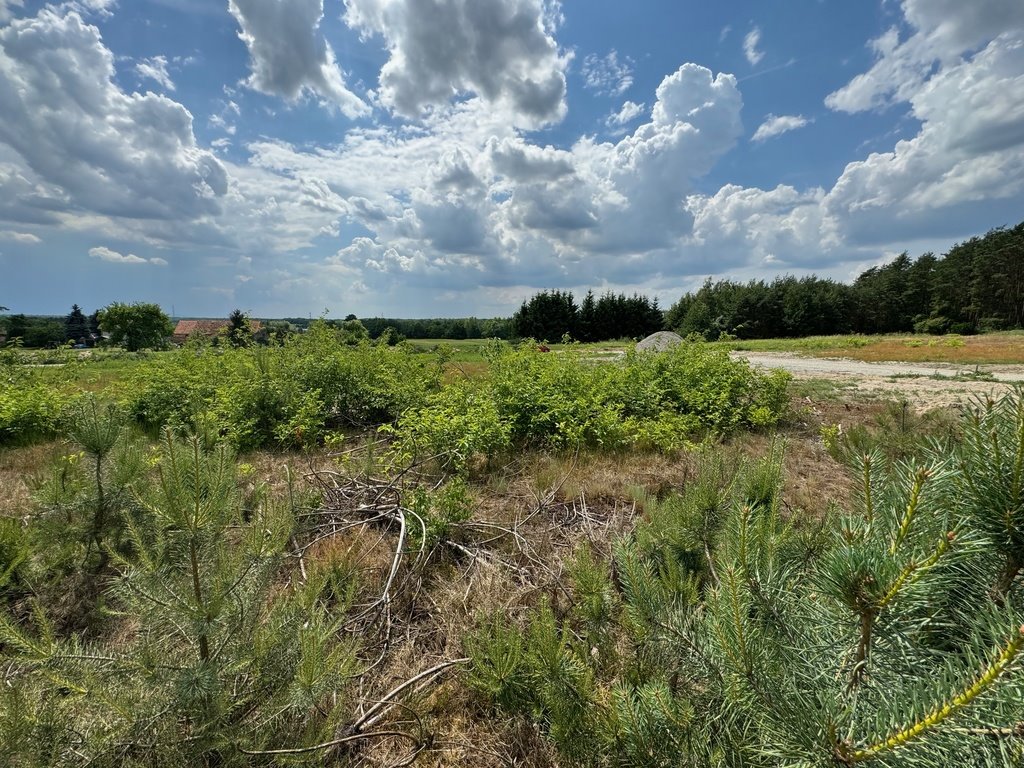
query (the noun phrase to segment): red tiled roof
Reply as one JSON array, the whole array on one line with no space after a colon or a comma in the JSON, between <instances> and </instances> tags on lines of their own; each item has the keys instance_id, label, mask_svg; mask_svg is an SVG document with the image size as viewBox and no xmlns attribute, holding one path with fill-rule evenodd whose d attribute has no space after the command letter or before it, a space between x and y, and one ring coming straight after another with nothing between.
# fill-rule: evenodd
<instances>
[{"instance_id":1,"label":"red tiled roof","mask_svg":"<svg viewBox=\"0 0 1024 768\"><path fill-rule=\"evenodd\" d=\"M177 341L182 341L197 332L207 336L214 336L223 332L228 328L229 324L228 320L179 320L176 326L172 338ZM249 320L251 332L258 332L261 328L261 322L257 320Z\"/></svg>"}]
</instances>

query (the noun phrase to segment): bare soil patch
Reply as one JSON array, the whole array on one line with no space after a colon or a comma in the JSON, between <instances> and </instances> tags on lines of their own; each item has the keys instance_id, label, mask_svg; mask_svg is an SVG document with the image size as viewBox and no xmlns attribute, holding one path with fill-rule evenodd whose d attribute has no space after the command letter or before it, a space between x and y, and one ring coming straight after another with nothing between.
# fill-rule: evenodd
<instances>
[{"instance_id":1,"label":"bare soil patch","mask_svg":"<svg viewBox=\"0 0 1024 768\"><path fill-rule=\"evenodd\" d=\"M865 396L907 399L918 412L964 404L980 397L998 397L1024 381L1024 365L981 365L961 366L945 363L868 362L846 358L813 358L790 353L774 352L732 352L732 357L745 359L754 366L785 369L799 379L829 379Z\"/></svg>"}]
</instances>

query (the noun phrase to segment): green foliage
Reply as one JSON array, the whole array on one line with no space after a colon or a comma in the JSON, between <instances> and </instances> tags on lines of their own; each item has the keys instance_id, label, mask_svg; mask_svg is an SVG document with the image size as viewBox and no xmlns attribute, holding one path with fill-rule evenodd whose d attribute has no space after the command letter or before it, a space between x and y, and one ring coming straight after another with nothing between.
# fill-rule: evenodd
<instances>
[{"instance_id":1,"label":"green foliage","mask_svg":"<svg viewBox=\"0 0 1024 768\"><path fill-rule=\"evenodd\" d=\"M226 331L227 342L233 347L242 347L251 346L254 341L252 327L249 317L239 309L234 309L228 317L228 325Z\"/></svg>"},{"instance_id":2,"label":"green foliage","mask_svg":"<svg viewBox=\"0 0 1024 768\"><path fill-rule=\"evenodd\" d=\"M25 586L26 566L32 554L32 543L21 520L9 517L0 517L0 596L5 597L16 593Z\"/></svg>"},{"instance_id":3,"label":"green foliage","mask_svg":"<svg viewBox=\"0 0 1024 768\"><path fill-rule=\"evenodd\" d=\"M68 436L93 462L94 497L89 536L89 553L94 546L98 556L97 569L106 565L105 540L110 526L121 527L113 520L119 511L117 502L110 498L110 478L105 476L105 462L124 435L125 417L115 404L102 405L94 396L87 396L79 401L71 411L68 420ZM129 462L122 460L121 467L126 467Z\"/></svg>"},{"instance_id":4,"label":"green foliage","mask_svg":"<svg viewBox=\"0 0 1024 768\"><path fill-rule=\"evenodd\" d=\"M457 471L466 469L474 455L495 456L515 447L541 446L559 449L595 448L609 450L635 446L678 451L703 431L725 434L740 428L770 426L780 419L787 405L786 388L790 377L783 372L756 373L746 363L731 360L726 352L697 343L681 345L665 353L629 353L621 364L594 364L572 345L556 354L539 353L530 342L516 347L498 344L488 349L489 373L482 380L451 385L430 399L425 407L405 413L391 431L396 437L396 455L401 461L437 457L444 468Z\"/></svg>"},{"instance_id":5,"label":"green foliage","mask_svg":"<svg viewBox=\"0 0 1024 768\"><path fill-rule=\"evenodd\" d=\"M238 765L254 764L242 749L257 750L284 744L301 746L326 741L346 713L343 689L355 665L352 644L338 639L339 617L352 601L343 580L329 564L313 566L305 582L285 591L273 583L294 525L290 510L264 495L243 511L232 454L224 446L208 452L198 437L179 438L165 430L156 468L157 483L136 490L138 513L124 519L132 546L115 554L109 598L122 615L134 617L130 632L116 639L86 642L58 631L38 605L22 623L0 616L0 648L8 675L0 693L0 738L21 765Z\"/></svg>"},{"instance_id":6,"label":"green foliage","mask_svg":"<svg viewBox=\"0 0 1024 768\"><path fill-rule=\"evenodd\" d=\"M978 402L968 417L964 429L964 450L959 453L959 489L962 502L958 507L964 524L980 532L1002 559L994 588L996 597L1002 601L1012 587L1019 572L1024 566L1024 394L1019 389L1016 396Z\"/></svg>"},{"instance_id":7,"label":"green foliage","mask_svg":"<svg viewBox=\"0 0 1024 768\"><path fill-rule=\"evenodd\" d=\"M424 407L406 412L400 419L397 427L385 426L384 431L396 435L395 456L400 463L409 463L422 458L436 457L443 468L454 471L464 470L476 455L500 455L511 446L511 427L501 419L497 405L485 390L470 382L459 382L448 386L429 397Z\"/></svg>"},{"instance_id":8,"label":"green foliage","mask_svg":"<svg viewBox=\"0 0 1024 768\"><path fill-rule=\"evenodd\" d=\"M57 433L66 398L60 391L37 376L13 377L4 375L4 371L0 367L0 445L21 444L50 437Z\"/></svg>"},{"instance_id":9,"label":"green foliage","mask_svg":"<svg viewBox=\"0 0 1024 768\"><path fill-rule=\"evenodd\" d=\"M999 228L955 246L941 259L928 252L913 260L904 252L885 265L868 268L850 286L814 276L799 278L784 275L768 283L758 280L744 284L726 280L714 282L709 278L697 292L685 294L666 314L666 326L685 335L696 332L713 341L725 332L741 339L760 339L821 334L918 332L930 334L965 333L1023 327L1024 311L1024 221L1012 228Z\"/></svg>"},{"instance_id":10,"label":"green foliage","mask_svg":"<svg viewBox=\"0 0 1024 768\"><path fill-rule=\"evenodd\" d=\"M455 478L430 492L423 489L415 489L410 509L422 525L420 530L413 530L413 537L419 548L429 552L439 545L453 539L458 524L469 520L472 514L473 506L466 483L460 478Z\"/></svg>"},{"instance_id":11,"label":"green foliage","mask_svg":"<svg viewBox=\"0 0 1024 768\"><path fill-rule=\"evenodd\" d=\"M696 293L685 295L666 312L666 326L685 336L695 333L711 341L727 338L754 339L845 333L852 329L850 287L814 276L799 278L784 276L767 283L759 280L741 284L726 280L714 282L709 278Z\"/></svg>"},{"instance_id":12,"label":"green foliage","mask_svg":"<svg viewBox=\"0 0 1024 768\"><path fill-rule=\"evenodd\" d=\"M663 316L657 301L637 294L627 298L624 294L606 293L596 300L591 290L586 296L581 306L577 307L572 292L542 291L524 302L511 319L511 327L516 337L538 339L551 342L567 336L584 342L626 338L640 339L663 328Z\"/></svg>"},{"instance_id":13,"label":"green foliage","mask_svg":"<svg viewBox=\"0 0 1024 768\"><path fill-rule=\"evenodd\" d=\"M512 319L512 329L519 338L533 338L545 341L551 341L562 338L563 334L572 334L576 329L578 308L571 292L553 291L542 291L524 302Z\"/></svg>"},{"instance_id":14,"label":"green foliage","mask_svg":"<svg viewBox=\"0 0 1024 768\"><path fill-rule=\"evenodd\" d=\"M59 431L63 412L74 400L74 396L68 394L72 366L66 363L63 367L50 370L28 364L27 352L22 352L20 346L14 345L0 350L0 446L25 444L38 440L51 438Z\"/></svg>"},{"instance_id":15,"label":"green foliage","mask_svg":"<svg viewBox=\"0 0 1024 768\"><path fill-rule=\"evenodd\" d=\"M108 566L111 556L123 556L133 548L127 527L138 509L134 494L137 483L144 478L149 468L145 453L128 428L124 414L112 404L102 404L91 395L83 397L67 410L65 427L69 441L76 451L57 458L35 488L36 511L24 533L29 546L37 555L25 564L25 583L32 585L32 593L53 607L54 618L62 627L95 630L105 622L105 598L101 590L102 582L109 574Z\"/></svg>"},{"instance_id":16,"label":"green foliage","mask_svg":"<svg viewBox=\"0 0 1024 768\"><path fill-rule=\"evenodd\" d=\"M595 765L892 766L1019 764L1024 603L1019 589L1024 427L1024 406L1019 393L996 403L981 403L964 423L961 443L923 443L910 459L888 459L880 450L849 454L855 489L847 510L821 522L827 541L792 526L781 513L783 447L776 443L760 463L730 465L718 455L705 454L697 478L677 495L649 502L635 530L616 544L611 564L582 549L568 568L571 611L560 616L545 599L520 621L493 617L484 621L466 645L473 660L471 684L492 705L539 723L567 764Z\"/></svg>"},{"instance_id":17,"label":"green foliage","mask_svg":"<svg viewBox=\"0 0 1024 768\"><path fill-rule=\"evenodd\" d=\"M570 765L590 765L603 747L599 740L607 729L601 727L608 717L608 708L594 705L600 694L594 673L589 664L589 651L555 615L549 603L543 600L522 634L504 618L494 617L484 623L478 633L466 642L473 660L469 683L511 711L527 713L532 717L545 723L551 737Z\"/></svg>"},{"instance_id":18,"label":"green foliage","mask_svg":"<svg viewBox=\"0 0 1024 768\"><path fill-rule=\"evenodd\" d=\"M236 349L214 349L204 346L189 346L141 365L133 371L124 407L153 434L165 425L198 430L243 450L265 446L304 447L321 441L330 430L374 425L394 421L407 410L424 403L428 394L439 386L440 369L403 347L374 346L368 343L350 344L352 335L322 322L313 324L305 334L289 337L283 346Z\"/></svg>"},{"instance_id":19,"label":"green foliage","mask_svg":"<svg viewBox=\"0 0 1024 768\"><path fill-rule=\"evenodd\" d=\"M511 338L511 321L506 318L479 319L474 317L462 318L405 319L376 317L378 318L364 318L360 321L365 327L371 338L376 340L385 338L389 330L393 332L390 337L397 342L406 339L446 339L453 340L472 339Z\"/></svg>"},{"instance_id":20,"label":"green foliage","mask_svg":"<svg viewBox=\"0 0 1024 768\"><path fill-rule=\"evenodd\" d=\"M88 319L77 304L74 304L69 314L65 319L64 323L65 327L65 340L73 344L82 343L89 343L91 340L91 335L89 327Z\"/></svg>"},{"instance_id":21,"label":"green foliage","mask_svg":"<svg viewBox=\"0 0 1024 768\"><path fill-rule=\"evenodd\" d=\"M132 352L149 348L158 349L164 347L174 328L170 319L157 304L138 302L130 304L115 302L99 311L99 324L102 330L109 335L111 344L122 346Z\"/></svg>"},{"instance_id":22,"label":"green foliage","mask_svg":"<svg viewBox=\"0 0 1024 768\"><path fill-rule=\"evenodd\" d=\"M906 399L886 403L881 411L867 424L857 424L843 429L838 425L827 425L822 428L823 443L835 459L848 462L859 456L880 450L890 459L904 459L922 455L932 440L948 444L954 440L960 426L948 411L938 410L920 413L914 410Z\"/></svg>"},{"instance_id":23,"label":"green foliage","mask_svg":"<svg viewBox=\"0 0 1024 768\"><path fill-rule=\"evenodd\" d=\"M28 348L55 348L61 346L66 340L65 326L63 319L50 316L27 316L23 314L15 314L7 317L0 321L4 327L9 344L16 343Z\"/></svg>"}]
</instances>

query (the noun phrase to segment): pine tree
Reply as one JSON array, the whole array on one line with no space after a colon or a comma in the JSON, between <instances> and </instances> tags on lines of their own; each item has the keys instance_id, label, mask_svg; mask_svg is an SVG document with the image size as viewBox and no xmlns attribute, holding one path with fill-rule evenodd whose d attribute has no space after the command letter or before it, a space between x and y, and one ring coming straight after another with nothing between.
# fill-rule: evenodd
<instances>
[{"instance_id":1,"label":"pine tree","mask_svg":"<svg viewBox=\"0 0 1024 768\"><path fill-rule=\"evenodd\" d=\"M88 536L87 551L95 554L97 571L106 566L107 556L105 548L105 539L113 517L116 512L114 500L109 498L110 490L106 462L123 434L125 418L115 405L102 406L94 396L88 396L78 403L69 422L69 436L74 443L81 447L93 462L93 477L95 493L94 508Z\"/></svg>"},{"instance_id":2,"label":"pine tree","mask_svg":"<svg viewBox=\"0 0 1024 768\"><path fill-rule=\"evenodd\" d=\"M578 332L579 340L585 342L590 342L600 340L598 337L597 322L596 302L592 289L588 291L580 307L578 326Z\"/></svg>"},{"instance_id":3,"label":"pine tree","mask_svg":"<svg viewBox=\"0 0 1024 768\"><path fill-rule=\"evenodd\" d=\"M228 325L226 330L227 340L232 347L244 347L251 346L253 342L253 334L248 316L239 309L235 309L230 314L228 320Z\"/></svg>"},{"instance_id":4,"label":"pine tree","mask_svg":"<svg viewBox=\"0 0 1024 768\"><path fill-rule=\"evenodd\" d=\"M89 333L88 320L78 305L74 304L69 315L65 319L65 334L66 340L72 343L86 343L89 338Z\"/></svg>"},{"instance_id":5,"label":"pine tree","mask_svg":"<svg viewBox=\"0 0 1024 768\"><path fill-rule=\"evenodd\" d=\"M198 436L180 439L165 430L153 489L137 493L140 514L125 518L131 546L112 559L118 573L111 586L111 599L123 616L132 617L130 631L112 645L85 644L76 637L62 638L38 608L25 628L0 615L0 647L8 674L0 691L0 742L24 765L252 765L250 753L280 747L298 748L327 741L348 715L343 688L355 665L352 645L338 638L339 618L347 608L344 586L330 566L312 567L304 583L286 591L273 585L293 526L290 509L263 495L243 514L233 456L223 446L207 452Z\"/></svg>"},{"instance_id":6,"label":"pine tree","mask_svg":"<svg viewBox=\"0 0 1024 768\"><path fill-rule=\"evenodd\" d=\"M101 339L102 333L100 326L100 310L95 310L88 318L88 330L91 336L94 341Z\"/></svg>"}]
</instances>

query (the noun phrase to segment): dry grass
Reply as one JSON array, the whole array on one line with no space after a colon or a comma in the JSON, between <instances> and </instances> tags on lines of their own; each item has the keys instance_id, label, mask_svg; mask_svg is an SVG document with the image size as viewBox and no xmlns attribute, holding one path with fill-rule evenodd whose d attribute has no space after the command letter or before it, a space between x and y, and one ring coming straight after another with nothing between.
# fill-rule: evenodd
<instances>
[{"instance_id":1,"label":"dry grass","mask_svg":"<svg viewBox=\"0 0 1024 768\"><path fill-rule=\"evenodd\" d=\"M448 384L463 379L480 379L487 375L490 365L485 361L452 361L446 364L444 374L444 383Z\"/></svg>"},{"instance_id":2,"label":"dry grass","mask_svg":"<svg viewBox=\"0 0 1024 768\"><path fill-rule=\"evenodd\" d=\"M809 350L809 354L818 357L842 357L869 362L934 362L960 364L1024 364L1024 335L1007 333L960 337L955 336L932 337L924 336L884 337L860 347L847 346Z\"/></svg>"},{"instance_id":3,"label":"dry grass","mask_svg":"<svg viewBox=\"0 0 1024 768\"><path fill-rule=\"evenodd\" d=\"M24 447L0 449L0 514L16 516L24 515L32 508L31 489L35 478L46 469L54 459L66 450L66 446L57 440Z\"/></svg>"}]
</instances>

